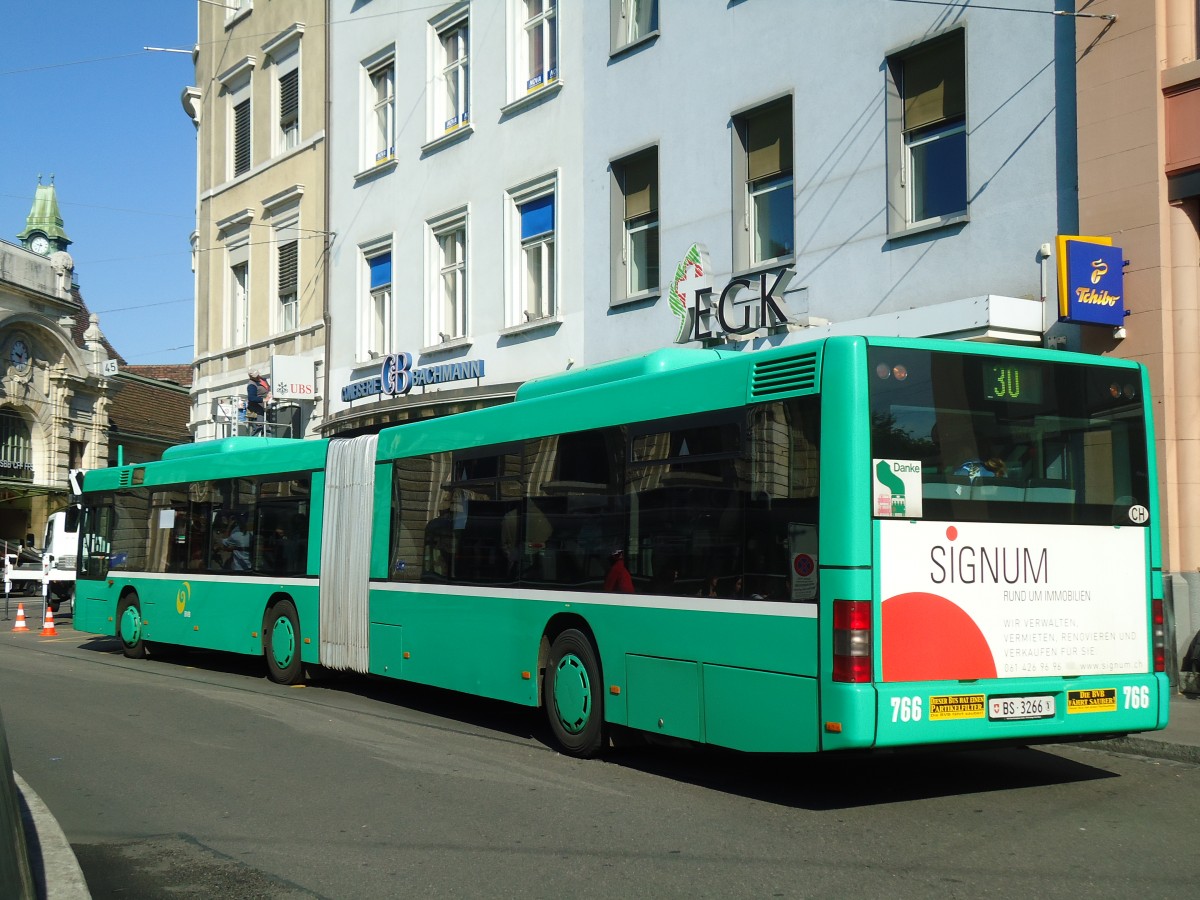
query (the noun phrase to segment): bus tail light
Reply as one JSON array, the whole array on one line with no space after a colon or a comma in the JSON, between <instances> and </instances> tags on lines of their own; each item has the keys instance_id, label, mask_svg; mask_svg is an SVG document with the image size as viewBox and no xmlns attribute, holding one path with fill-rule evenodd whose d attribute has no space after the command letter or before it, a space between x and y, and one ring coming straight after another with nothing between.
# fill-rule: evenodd
<instances>
[{"instance_id":1,"label":"bus tail light","mask_svg":"<svg viewBox=\"0 0 1200 900\"><path fill-rule=\"evenodd\" d=\"M1166 652L1165 635L1164 602L1160 599L1154 599L1152 603L1153 646L1154 672L1165 672L1166 668L1165 659Z\"/></svg>"},{"instance_id":2,"label":"bus tail light","mask_svg":"<svg viewBox=\"0 0 1200 900\"><path fill-rule=\"evenodd\" d=\"M872 674L871 657L871 604L867 601L834 600L834 621L833 648L833 680L837 682L862 683L871 681Z\"/></svg>"}]
</instances>

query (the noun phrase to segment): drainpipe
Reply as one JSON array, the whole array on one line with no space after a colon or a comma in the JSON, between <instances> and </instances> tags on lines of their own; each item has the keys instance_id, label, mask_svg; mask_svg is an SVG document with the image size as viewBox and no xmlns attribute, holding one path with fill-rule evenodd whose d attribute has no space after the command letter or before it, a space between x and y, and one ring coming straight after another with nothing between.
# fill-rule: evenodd
<instances>
[{"instance_id":1,"label":"drainpipe","mask_svg":"<svg viewBox=\"0 0 1200 900\"><path fill-rule=\"evenodd\" d=\"M1196 631L1200 629L1200 589L1196 573L1200 570L1200 495L1193 480L1200 467L1200 355L1195 336L1200 328L1200 303L1196 294L1200 287L1197 260L1200 255L1200 204L1190 200L1168 206L1169 274L1172 309L1170 324L1174 334L1174 405L1173 442L1176 459L1176 477L1169 493L1171 529L1175 536L1170 545L1169 569L1180 574L1187 587L1184 597L1177 592L1173 599L1177 649L1182 656Z\"/></svg>"}]
</instances>

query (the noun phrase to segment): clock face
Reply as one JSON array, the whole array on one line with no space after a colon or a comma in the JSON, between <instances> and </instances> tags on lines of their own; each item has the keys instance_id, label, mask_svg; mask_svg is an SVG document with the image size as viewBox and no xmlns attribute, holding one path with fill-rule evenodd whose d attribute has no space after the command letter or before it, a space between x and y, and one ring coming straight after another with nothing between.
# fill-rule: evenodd
<instances>
[{"instance_id":1,"label":"clock face","mask_svg":"<svg viewBox=\"0 0 1200 900\"><path fill-rule=\"evenodd\" d=\"M30 360L30 352L25 340L19 339L13 342L10 352L10 358L13 365L19 372L24 372L29 368Z\"/></svg>"},{"instance_id":2,"label":"clock face","mask_svg":"<svg viewBox=\"0 0 1200 900\"><path fill-rule=\"evenodd\" d=\"M50 245L46 236L39 234L33 237L30 243L30 249L39 254L45 254L49 249Z\"/></svg>"}]
</instances>

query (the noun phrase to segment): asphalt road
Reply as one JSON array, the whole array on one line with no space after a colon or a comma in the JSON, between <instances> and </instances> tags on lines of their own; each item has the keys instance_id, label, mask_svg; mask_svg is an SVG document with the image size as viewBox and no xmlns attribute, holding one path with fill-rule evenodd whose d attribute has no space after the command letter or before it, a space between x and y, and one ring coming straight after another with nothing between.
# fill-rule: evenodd
<instances>
[{"instance_id":1,"label":"asphalt road","mask_svg":"<svg viewBox=\"0 0 1200 900\"><path fill-rule=\"evenodd\" d=\"M607 762L580 762L554 753L537 712L436 691L350 676L300 688L268 683L260 663L218 654L181 653L169 659L125 660L113 641L77 634L61 622L57 639L0 632L0 693L15 767L55 814L77 852L94 897L353 898L438 897L1032 897L1191 897L1200 878L1196 847L1200 767L1067 747L835 758L759 758L728 753L660 748L621 752Z\"/></svg>"}]
</instances>

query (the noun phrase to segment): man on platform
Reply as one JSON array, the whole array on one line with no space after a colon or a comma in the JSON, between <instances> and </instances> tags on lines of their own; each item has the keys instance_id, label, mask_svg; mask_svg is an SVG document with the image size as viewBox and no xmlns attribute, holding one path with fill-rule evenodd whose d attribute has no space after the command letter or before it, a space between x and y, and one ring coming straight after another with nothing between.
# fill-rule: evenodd
<instances>
[{"instance_id":1,"label":"man on platform","mask_svg":"<svg viewBox=\"0 0 1200 900\"><path fill-rule=\"evenodd\" d=\"M252 435L263 435L266 405L272 401L271 388L270 384L257 368L251 368L248 373L246 412L246 418Z\"/></svg>"}]
</instances>

